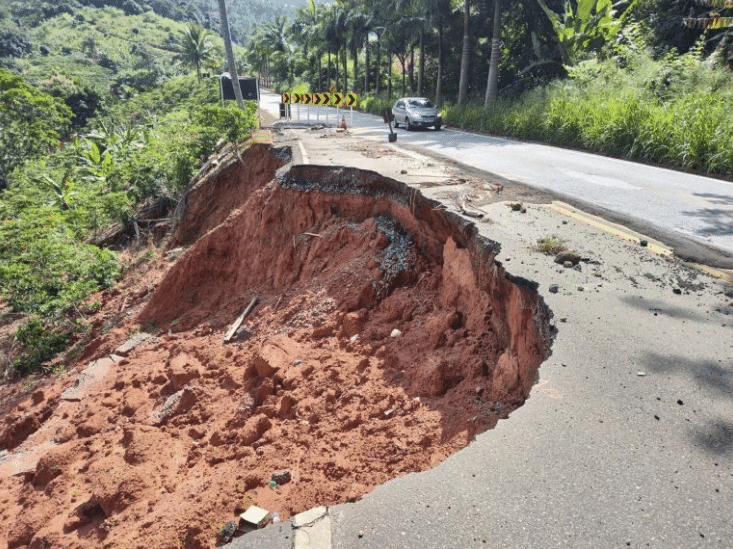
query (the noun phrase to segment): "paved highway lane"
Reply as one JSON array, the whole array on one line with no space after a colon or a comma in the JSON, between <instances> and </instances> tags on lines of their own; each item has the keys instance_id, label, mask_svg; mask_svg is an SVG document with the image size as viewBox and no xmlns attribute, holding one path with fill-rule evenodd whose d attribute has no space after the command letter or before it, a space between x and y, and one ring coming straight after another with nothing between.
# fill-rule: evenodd
<instances>
[{"instance_id":1,"label":"paved highway lane","mask_svg":"<svg viewBox=\"0 0 733 549\"><path fill-rule=\"evenodd\" d=\"M400 128L398 142L413 145L477 169L487 171L532 187L549 191L567 200L587 205L597 212L660 239L673 247L679 255L692 257L717 267L733 268L733 183L572 150L468 133L451 129L411 131ZM292 105L291 115L292 121L326 122L335 126L344 115L350 126L357 126L387 133L387 127L379 117L346 111L329 108L318 109ZM262 92L262 107L279 117L278 103L280 95ZM712 249L711 254L698 249L699 244Z\"/></svg>"}]
</instances>

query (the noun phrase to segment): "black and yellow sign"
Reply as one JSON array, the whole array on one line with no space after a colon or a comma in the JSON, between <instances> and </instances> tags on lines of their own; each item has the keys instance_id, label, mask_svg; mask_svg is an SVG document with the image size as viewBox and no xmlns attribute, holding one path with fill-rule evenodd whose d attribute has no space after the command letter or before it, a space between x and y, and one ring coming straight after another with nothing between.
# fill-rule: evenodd
<instances>
[{"instance_id":1,"label":"black and yellow sign","mask_svg":"<svg viewBox=\"0 0 733 549\"><path fill-rule=\"evenodd\" d=\"M343 93L341 93L335 92L337 93L332 93L330 94L330 98L329 105L332 106L340 106L343 100Z\"/></svg>"},{"instance_id":2,"label":"black and yellow sign","mask_svg":"<svg viewBox=\"0 0 733 549\"><path fill-rule=\"evenodd\" d=\"M353 107L358 104L358 94L350 92L348 93L336 92L331 93L283 93L281 97L281 102L285 104L298 104L322 106L340 106Z\"/></svg>"}]
</instances>

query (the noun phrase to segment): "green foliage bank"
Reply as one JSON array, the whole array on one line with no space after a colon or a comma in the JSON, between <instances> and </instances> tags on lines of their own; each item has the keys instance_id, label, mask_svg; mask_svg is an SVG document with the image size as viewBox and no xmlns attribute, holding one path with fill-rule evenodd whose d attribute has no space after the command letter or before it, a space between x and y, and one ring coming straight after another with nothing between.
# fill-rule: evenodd
<instances>
[{"instance_id":1,"label":"green foliage bank","mask_svg":"<svg viewBox=\"0 0 733 549\"><path fill-rule=\"evenodd\" d=\"M56 145L70 114L64 105L8 73L0 72L0 78L22 88L29 96L40 98L34 119L50 125L36 130L46 136L40 145L27 145L23 151L6 153L12 162L8 177L9 187L0 193L0 291L13 312L31 315L15 339L25 349L13 366L20 373L31 372L84 334L84 324L73 320L85 309L92 294L115 283L124 269L116 252L93 245L99 235L114 222L124 222L134 213L136 204L148 198L167 197L176 200L203 160L223 141L239 143L256 127L256 104L248 103L246 111L219 102L217 82L209 80L199 84L195 75L172 79L133 100L110 107L107 117L98 119L83 133L67 138L62 148Z\"/></svg>"},{"instance_id":2,"label":"green foliage bank","mask_svg":"<svg viewBox=\"0 0 733 549\"><path fill-rule=\"evenodd\" d=\"M670 53L655 59L643 49L629 50L604 61L587 60L569 69L569 79L556 81L516 97L505 97L487 109L477 103L462 106L448 106L446 113L446 123L473 130L585 149L617 157L655 163L681 169L733 176L733 76L729 69L716 64L714 59L702 60L698 49L681 56Z\"/></svg>"}]
</instances>

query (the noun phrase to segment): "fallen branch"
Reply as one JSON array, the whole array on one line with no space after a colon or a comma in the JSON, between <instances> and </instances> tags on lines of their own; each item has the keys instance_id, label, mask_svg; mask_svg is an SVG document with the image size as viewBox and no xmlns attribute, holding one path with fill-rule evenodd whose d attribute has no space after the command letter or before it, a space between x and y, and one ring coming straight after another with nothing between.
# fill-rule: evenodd
<instances>
[{"instance_id":1,"label":"fallen branch","mask_svg":"<svg viewBox=\"0 0 733 549\"><path fill-rule=\"evenodd\" d=\"M465 215L473 218L477 218L479 219L484 217L484 214L470 211L466 209L466 202L463 202L459 207L460 211Z\"/></svg>"},{"instance_id":2,"label":"fallen branch","mask_svg":"<svg viewBox=\"0 0 733 549\"><path fill-rule=\"evenodd\" d=\"M471 217L480 219L484 217L488 213L476 207L468 205L469 198L468 195L462 195L460 203L454 199L453 203L459 211L465 215ZM469 211L468 208L470 208L476 211Z\"/></svg>"},{"instance_id":3,"label":"fallen branch","mask_svg":"<svg viewBox=\"0 0 733 549\"><path fill-rule=\"evenodd\" d=\"M247 307L242 313L235 321L230 328L224 338L224 342L226 343L230 341L246 317L249 315L256 305L259 297L255 296Z\"/></svg>"}]
</instances>

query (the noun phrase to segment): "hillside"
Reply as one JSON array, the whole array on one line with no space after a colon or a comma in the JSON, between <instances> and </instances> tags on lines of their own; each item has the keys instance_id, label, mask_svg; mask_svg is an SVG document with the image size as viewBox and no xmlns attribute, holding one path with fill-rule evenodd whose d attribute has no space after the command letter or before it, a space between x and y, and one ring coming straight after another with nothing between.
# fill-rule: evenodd
<instances>
[{"instance_id":1,"label":"hillside","mask_svg":"<svg viewBox=\"0 0 733 549\"><path fill-rule=\"evenodd\" d=\"M75 15L83 8L118 8L126 15L141 15L145 13L152 12L162 17L179 22L194 22L211 29L219 29L219 14L215 3L204 0L40 0L31 3L19 0L10 0L7 7L15 19L23 22L24 26L33 27L52 17L64 13ZM227 8L234 41L244 45L246 41L246 30L253 25L273 20L277 15L295 12L292 6L271 0L227 0Z\"/></svg>"},{"instance_id":2,"label":"hillside","mask_svg":"<svg viewBox=\"0 0 733 549\"><path fill-rule=\"evenodd\" d=\"M166 79L181 74L190 73L191 69L177 62L176 57L182 50L181 44L186 23L174 21L151 12L128 16L121 9L110 7L101 8L79 7L71 13L63 12L45 19L30 27L9 17L4 17L0 40L0 64L45 90L55 91L66 97L73 90L91 88L102 95L111 94L113 99L125 99L138 92L147 90L159 85ZM219 71L224 65L223 44L217 33L211 33L209 38L218 52L216 59L210 70ZM241 57L241 50L237 49L237 55Z\"/></svg>"}]
</instances>

